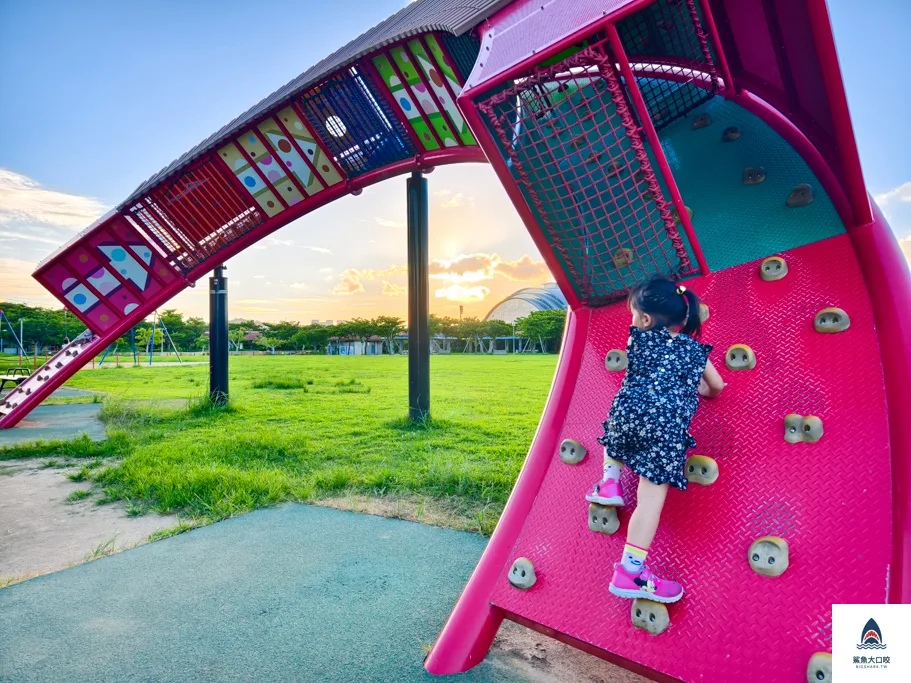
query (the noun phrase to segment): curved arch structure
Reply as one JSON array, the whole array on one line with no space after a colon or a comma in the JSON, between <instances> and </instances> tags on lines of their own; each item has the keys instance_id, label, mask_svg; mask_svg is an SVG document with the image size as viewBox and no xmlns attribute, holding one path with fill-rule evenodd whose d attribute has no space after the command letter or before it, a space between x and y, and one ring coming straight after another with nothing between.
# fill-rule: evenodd
<instances>
[{"instance_id":1,"label":"curved arch structure","mask_svg":"<svg viewBox=\"0 0 911 683\"><path fill-rule=\"evenodd\" d=\"M523 288L503 299L493 306L485 317L487 321L501 305L512 300L522 300L541 310L550 310L565 309L567 304L555 282L538 287Z\"/></svg>"},{"instance_id":2,"label":"curved arch structure","mask_svg":"<svg viewBox=\"0 0 911 683\"><path fill-rule=\"evenodd\" d=\"M767 680L802 680L812 653L830 648L832 603L911 602L911 322L911 276L896 241L865 190L824 0L548 0L478 3L470 10L454 0L416 2L298 78L144 184L123 204L40 265L35 276L89 327L89 334L68 347L0 403L0 427L12 426L107 343L214 266L295 218L385 177L438 164L489 160L571 307L556 376L532 447L490 542L425 664L433 674L462 672L482 660L503 618L510 619L659 680L725 681L732 670L758 672ZM752 371L720 370L729 384L722 396L700 408L692 427L700 453L716 459L721 473L714 485L671 493L651 554L688 592L670 609L671 627L656 639L630 625L629 603L609 596L605 586L624 539L589 532L583 493L602 471L596 437L622 376L605 369L604 355L626 343L629 320L622 300L632 283L657 273L686 280L710 308L705 330L717 353L734 344L749 344L758 360ZM755 575L748 565L747 548L762 536L780 536L790 545L790 567L778 578ZM813 443L786 443L783 420L789 414L818 416L825 436ZM521 555L533 561L538 579L532 590L518 591L506 581L506 570ZM835 335L816 332L815 315L832 306L847 312L851 327ZM575 467L559 461L559 442L567 437L583 443L590 455ZM788 275L772 282L761 277L761 262L772 254L786 260Z\"/></svg>"}]
</instances>

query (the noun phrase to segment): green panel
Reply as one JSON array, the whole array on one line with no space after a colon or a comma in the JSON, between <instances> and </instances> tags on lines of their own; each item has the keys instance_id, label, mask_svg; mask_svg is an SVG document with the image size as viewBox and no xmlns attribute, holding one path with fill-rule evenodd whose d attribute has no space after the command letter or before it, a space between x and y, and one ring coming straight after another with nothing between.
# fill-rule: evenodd
<instances>
[{"instance_id":1,"label":"green panel","mask_svg":"<svg viewBox=\"0 0 911 683\"><path fill-rule=\"evenodd\" d=\"M432 35L427 35L426 40L428 48L434 57L432 62L420 42L415 40L409 42L408 46L416 60L420 65L426 81L430 84L453 124L462 143L475 146L476 142L455 102L451 99L442 79L445 79L454 96L458 97L461 91L461 87L454 73L446 63L439 46Z\"/></svg>"},{"instance_id":2,"label":"green panel","mask_svg":"<svg viewBox=\"0 0 911 683\"><path fill-rule=\"evenodd\" d=\"M458 142L445 120L433 98L432 94L423 83L418 73L417 68L409 54L403 47L391 48L390 53L411 92L413 98L424 113L445 147L458 146Z\"/></svg>"},{"instance_id":3,"label":"green panel","mask_svg":"<svg viewBox=\"0 0 911 683\"><path fill-rule=\"evenodd\" d=\"M675 122L660 132L662 146L685 204L694 211L693 225L710 269L716 271L845 233L845 229L833 205L818 180L795 150L765 123L734 103L716 98L692 112L689 117ZM811 184L815 199L809 206L788 209L785 202L792 189L801 182ZM763 167L767 179L758 185L743 185L743 170L748 167ZM708 112L712 119L711 126L692 131L692 117ZM738 126L742 134L738 140L722 142L722 133L728 126Z\"/></svg>"},{"instance_id":4,"label":"green panel","mask_svg":"<svg viewBox=\"0 0 911 683\"><path fill-rule=\"evenodd\" d=\"M373 58L373 62L399 108L403 112L412 128L415 132L425 150L429 151L439 149L440 147L421 115L408 89L401 82L395 71L385 55L381 54Z\"/></svg>"}]
</instances>

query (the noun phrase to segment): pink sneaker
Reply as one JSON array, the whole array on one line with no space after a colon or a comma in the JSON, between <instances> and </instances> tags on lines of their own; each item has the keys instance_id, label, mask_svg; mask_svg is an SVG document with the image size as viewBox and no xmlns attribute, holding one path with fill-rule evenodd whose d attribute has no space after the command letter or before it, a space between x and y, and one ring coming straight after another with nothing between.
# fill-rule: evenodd
<instances>
[{"instance_id":1,"label":"pink sneaker","mask_svg":"<svg viewBox=\"0 0 911 683\"><path fill-rule=\"evenodd\" d=\"M594 484L591 490L585 497L587 501L606 506L623 506L624 504L620 482L617 480L610 479L605 481Z\"/></svg>"},{"instance_id":2,"label":"pink sneaker","mask_svg":"<svg viewBox=\"0 0 911 683\"><path fill-rule=\"evenodd\" d=\"M683 595L683 587L678 583L660 578L653 574L648 567L644 567L639 574L628 573L619 562L615 567L615 571L609 586L610 592L618 597L634 599L642 598L662 603L672 603L678 601Z\"/></svg>"}]
</instances>

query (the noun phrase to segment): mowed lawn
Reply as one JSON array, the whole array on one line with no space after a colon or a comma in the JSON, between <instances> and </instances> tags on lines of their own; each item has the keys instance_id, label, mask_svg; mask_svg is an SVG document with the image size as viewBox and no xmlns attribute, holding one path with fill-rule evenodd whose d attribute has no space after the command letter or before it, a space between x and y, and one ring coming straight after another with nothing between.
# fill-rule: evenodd
<instances>
[{"instance_id":1,"label":"mowed lawn","mask_svg":"<svg viewBox=\"0 0 911 683\"><path fill-rule=\"evenodd\" d=\"M122 499L134 515L149 510L178 512L208 520L290 500L309 501L357 494L407 500L449 511L442 523L485 533L493 529L531 443L554 373L557 356L495 356L451 355L431 358L431 420L422 426L407 423L407 357L263 356L230 357L231 405L227 411L214 410L202 399L208 388L208 366L82 370L66 386L106 393L101 413L108 426L109 442L101 445L78 443L7 449L0 458L53 455L91 457L84 472L104 501Z\"/></svg>"}]
</instances>

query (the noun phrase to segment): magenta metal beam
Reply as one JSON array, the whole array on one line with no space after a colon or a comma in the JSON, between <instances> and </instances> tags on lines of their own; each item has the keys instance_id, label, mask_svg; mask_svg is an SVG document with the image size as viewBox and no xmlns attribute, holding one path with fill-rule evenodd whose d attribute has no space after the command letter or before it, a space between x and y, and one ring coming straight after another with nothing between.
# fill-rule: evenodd
<instances>
[{"instance_id":1,"label":"magenta metal beam","mask_svg":"<svg viewBox=\"0 0 911 683\"><path fill-rule=\"evenodd\" d=\"M666 183L682 226L683 226L702 275L706 275L710 272L708 266L666 157L659 138L649 115L647 106L636 82L616 28L612 23L606 27L609 42L619 63L621 72L634 107Z\"/></svg>"}]
</instances>

